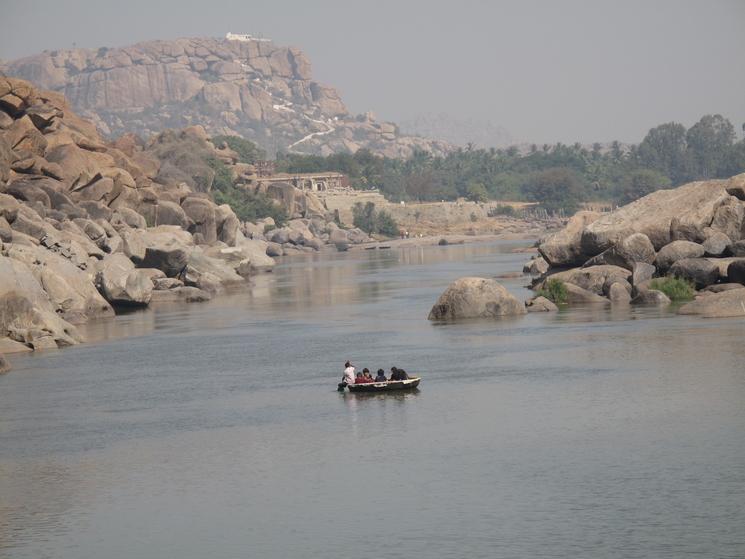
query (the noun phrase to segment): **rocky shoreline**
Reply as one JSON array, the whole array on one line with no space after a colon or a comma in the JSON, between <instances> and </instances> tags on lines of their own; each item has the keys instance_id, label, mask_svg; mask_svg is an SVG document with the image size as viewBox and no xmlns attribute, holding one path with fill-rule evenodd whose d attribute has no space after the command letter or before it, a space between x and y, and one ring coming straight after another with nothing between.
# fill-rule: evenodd
<instances>
[{"instance_id":1,"label":"rocky shoreline","mask_svg":"<svg viewBox=\"0 0 745 559\"><path fill-rule=\"evenodd\" d=\"M74 114L61 94L38 90L23 80L1 78L0 83L0 354L61 347L84 341L76 326L95 318L113 316L116 310L172 301L196 302L206 300L230 286L245 284L253 275L272 270L275 255L317 251L329 243L339 251L371 239L359 229L346 230L338 226L315 197L288 184L278 184L267 195L283 206L290 218L284 227L276 227L271 217L256 223L242 222L228 204L216 205L207 189L197 189L182 181L173 180L149 148L162 141L162 134L145 146L133 137L124 137L111 144L101 138L93 125ZM243 171L236 154L225 146L215 147L200 127L181 130L178 137L196 144L226 165L235 178Z\"/></svg>"},{"instance_id":2,"label":"rocky shoreline","mask_svg":"<svg viewBox=\"0 0 745 559\"><path fill-rule=\"evenodd\" d=\"M687 294L677 312L681 314L720 318L745 316L745 173L725 180L698 181L668 190L659 190L610 213L580 212L571 218L564 229L545 238L537 244L538 254L526 264L522 272L533 276L531 286L538 294L521 305L495 281L482 278L462 278L451 285L432 309L429 319L487 317L559 310L559 306L594 305L643 305L668 306L674 303L666 291L676 298L671 285Z\"/></svg>"}]
</instances>

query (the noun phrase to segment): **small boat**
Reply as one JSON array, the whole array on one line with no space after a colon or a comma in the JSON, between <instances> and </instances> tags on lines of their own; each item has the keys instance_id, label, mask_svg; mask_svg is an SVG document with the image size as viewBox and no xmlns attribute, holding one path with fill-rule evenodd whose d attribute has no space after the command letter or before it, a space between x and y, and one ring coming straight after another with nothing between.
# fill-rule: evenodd
<instances>
[{"instance_id":1,"label":"small boat","mask_svg":"<svg viewBox=\"0 0 745 559\"><path fill-rule=\"evenodd\" d=\"M353 384L347 386L351 392L363 392L367 393L372 392L399 391L416 389L421 381L421 377L414 377L406 380Z\"/></svg>"}]
</instances>

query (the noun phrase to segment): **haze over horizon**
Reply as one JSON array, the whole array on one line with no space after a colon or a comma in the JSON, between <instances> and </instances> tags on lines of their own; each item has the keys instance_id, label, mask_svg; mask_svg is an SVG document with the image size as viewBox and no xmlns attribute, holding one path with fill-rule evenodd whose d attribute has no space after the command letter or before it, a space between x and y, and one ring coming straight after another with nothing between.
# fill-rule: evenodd
<instances>
[{"instance_id":1,"label":"haze over horizon","mask_svg":"<svg viewBox=\"0 0 745 559\"><path fill-rule=\"evenodd\" d=\"M667 0L651 4L635 0L623 4L577 0L560 3L535 0L528 2L427 2L356 4L335 0L316 3L259 3L255 5L213 0L205 12L203 2L147 2L135 0L125 6L109 1L78 0L64 5L48 0L34 0L7 5L0 29L0 58L10 60L46 50L123 46L145 40L198 36L224 36L227 31L265 36L279 44L297 46L309 55L317 81L336 87L352 113L372 111L379 117L396 122L406 121L425 113L445 113L457 119L483 119L508 130L516 140L528 142L639 142L650 127L673 120L689 126L706 113L721 113L732 121L739 135L745 118L745 67L739 59L745 48L745 3L735 0L721 0L709 3ZM35 33L28 33L28 21L33 21Z\"/></svg>"}]
</instances>

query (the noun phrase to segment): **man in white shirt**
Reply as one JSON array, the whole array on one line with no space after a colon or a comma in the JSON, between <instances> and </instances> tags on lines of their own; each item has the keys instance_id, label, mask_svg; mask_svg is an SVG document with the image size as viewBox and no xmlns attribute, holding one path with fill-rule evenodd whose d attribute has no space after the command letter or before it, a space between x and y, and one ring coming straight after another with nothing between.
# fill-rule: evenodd
<instances>
[{"instance_id":1,"label":"man in white shirt","mask_svg":"<svg viewBox=\"0 0 745 559\"><path fill-rule=\"evenodd\" d=\"M355 369L348 360L345 364L345 367L343 375L343 382L347 384L355 384Z\"/></svg>"}]
</instances>

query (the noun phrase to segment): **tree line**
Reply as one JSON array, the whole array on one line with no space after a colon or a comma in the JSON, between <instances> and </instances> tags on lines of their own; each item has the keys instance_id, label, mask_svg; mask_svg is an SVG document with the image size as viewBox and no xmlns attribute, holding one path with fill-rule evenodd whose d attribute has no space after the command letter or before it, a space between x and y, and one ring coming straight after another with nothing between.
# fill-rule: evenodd
<instances>
[{"instance_id":1,"label":"tree line","mask_svg":"<svg viewBox=\"0 0 745 559\"><path fill-rule=\"evenodd\" d=\"M354 189L378 187L391 201L412 201L453 200L460 197L481 201L489 199L539 202L546 210L571 212L587 201L624 204L658 189L672 187L695 180L729 177L745 171L745 140L737 140L734 127L730 121L720 115L706 115L689 129L678 123L666 123L652 128L638 145L623 145L615 141L607 149L597 143L589 148L577 143L573 145L557 144L532 145L528 148L478 149L471 145L437 157L425 152L418 152L406 160L384 158L362 148L354 154L333 154L325 157L287 153L278 153L276 164L278 171L292 173L338 171L347 174Z\"/></svg>"}]
</instances>

